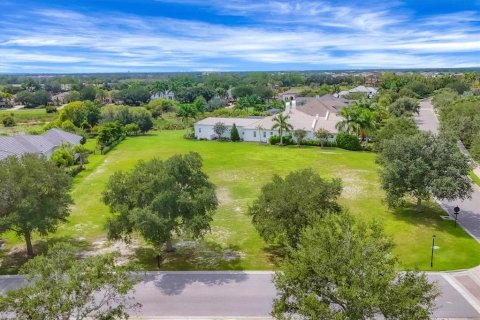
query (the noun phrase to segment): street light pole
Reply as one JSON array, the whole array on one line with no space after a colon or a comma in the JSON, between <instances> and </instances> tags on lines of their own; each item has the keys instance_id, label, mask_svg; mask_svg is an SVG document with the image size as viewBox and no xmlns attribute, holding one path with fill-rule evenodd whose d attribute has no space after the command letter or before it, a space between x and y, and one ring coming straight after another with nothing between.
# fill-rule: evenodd
<instances>
[{"instance_id":1,"label":"street light pole","mask_svg":"<svg viewBox=\"0 0 480 320\"><path fill-rule=\"evenodd\" d=\"M432 241L431 256L431 262L430 264L432 268L433 266L433 259L434 255L435 239L436 235L433 235L432 237Z\"/></svg>"}]
</instances>

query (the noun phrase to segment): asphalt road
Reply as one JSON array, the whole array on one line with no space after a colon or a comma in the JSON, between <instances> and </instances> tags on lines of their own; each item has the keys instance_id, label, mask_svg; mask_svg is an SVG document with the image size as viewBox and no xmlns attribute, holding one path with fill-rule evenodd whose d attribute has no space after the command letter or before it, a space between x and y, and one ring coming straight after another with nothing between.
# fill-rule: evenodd
<instances>
[{"instance_id":1,"label":"asphalt road","mask_svg":"<svg viewBox=\"0 0 480 320\"><path fill-rule=\"evenodd\" d=\"M241 318L268 318L271 310L272 301L276 293L273 283L272 283L272 272L150 272L141 275L143 279L135 288L134 298L144 306L136 316L152 318L160 317L165 318L189 318L193 317L234 319ZM429 274L430 279L437 282L441 289L442 295L437 301L438 308L435 312L434 317L443 319L452 318L467 318L471 319L480 318L480 305L460 288L457 281L448 273ZM20 286L24 280L19 276L5 276L0 278L0 290L4 291Z\"/></svg>"},{"instance_id":2,"label":"asphalt road","mask_svg":"<svg viewBox=\"0 0 480 320\"><path fill-rule=\"evenodd\" d=\"M431 102L431 99L425 99L420 102L420 106L419 113L416 117L416 122L420 130L426 131L430 131L435 134L437 134L439 130L439 123Z\"/></svg>"}]
</instances>

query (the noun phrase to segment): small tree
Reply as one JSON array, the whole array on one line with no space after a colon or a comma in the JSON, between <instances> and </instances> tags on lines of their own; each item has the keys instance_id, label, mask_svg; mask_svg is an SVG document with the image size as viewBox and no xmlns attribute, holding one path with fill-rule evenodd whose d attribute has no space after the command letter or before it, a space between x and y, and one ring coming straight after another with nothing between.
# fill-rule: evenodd
<instances>
[{"instance_id":1,"label":"small tree","mask_svg":"<svg viewBox=\"0 0 480 320\"><path fill-rule=\"evenodd\" d=\"M135 123L131 123L126 125L125 125L124 129L126 134L130 136L133 135L138 135L140 133L140 129L138 125Z\"/></svg>"},{"instance_id":2,"label":"small tree","mask_svg":"<svg viewBox=\"0 0 480 320\"><path fill-rule=\"evenodd\" d=\"M132 121L137 125L140 132L144 134L151 130L153 127L153 120L152 116L150 112L144 109L134 109L134 110L131 114Z\"/></svg>"},{"instance_id":3,"label":"small tree","mask_svg":"<svg viewBox=\"0 0 480 320\"><path fill-rule=\"evenodd\" d=\"M398 272L397 261L392 253L393 243L385 234L380 223L358 221L350 214L344 213L336 215L329 215L306 230L301 238L297 250L291 250L280 272L276 273L274 280L278 295L274 302L272 314L276 319L373 319L380 316L386 319L412 319L427 320L431 317L439 291L434 284L429 282L425 274L419 274L415 272Z\"/></svg>"},{"instance_id":4,"label":"small tree","mask_svg":"<svg viewBox=\"0 0 480 320\"><path fill-rule=\"evenodd\" d=\"M132 301L127 295L133 290L133 285L139 280L132 277L128 269L116 266L114 262L114 255L110 255L89 257L83 260L76 260L76 252L69 244L55 244L49 251L47 255L35 257L23 266L21 272L27 274L27 285L18 289L12 290L0 296L0 317L24 319L129 319L129 312L138 309L141 305Z\"/></svg>"},{"instance_id":5,"label":"small tree","mask_svg":"<svg viewBox=\"0 0 480 320\"><path fill-rule=\"evenodd\" d=\"M206 99L202 96L201 95L197 97L196 97L193 103L194 106L196 110L200 113L204 113L208 106Z\"/></svg>"},{"instance_id":6,"label":"small tree","mask_svg":"<svg viewBox=\"0 0 480 320\"><path fill-rule=\"evenodd\" d=\"M214 124L213 131L217 134L218 140L221 140L223 135L226 131L227 129L224 123L222 122L218 122Z\"/></svg>"},{"instance_id":7,"label":"small tree","mask_svg":"<svg viewBox=\"0 0 480 320\"><path fill-rule=\"evenodd\" d=\"M330 135L330 133L328 130L321 128L315 132L315 136L319 141L321 147L322 149L327 141L328 143L328 139Z\"/></svg>"},{"instance_id":8,"label":"small tree","mask_svg":"<svg viewBox=\"0 0 480 320\"><path fill-rule=\"evenodd\" d=\"M54 163L32 154L27 154L19 158L15 157L8 157L0 162L0 193L2 197L0 204L0 232L13 231L18 235L25 238L28 256L34 255L31 239L32 233L36 232L43 236L55 231L59 223L65 222L70 212L69 206L73 203L69 193L71 185L71 178L61 169L56 167Z\"/></svg>"},{"instance_id":9,"label":"small tree","mask_svg":"<svg viewBox=\"0 0 480 320\"><path fill-rule=\"evenodd\" d=\"M53 153L51 157L51 161L55 163L58 167L68 167L73 165L74 163L74 154L72 150L72 149L67 146L62 146L62 147L58 149Z\"/></svg>"},{"instance_id":10,"label":"small tree","mask_svg":"<svg viewBox=\"0 0 480 320\"><path fill-rule=\"evenodd\" d=\"M88 155L92 152L84 146L82 145L78 145L73 148L73 152L77 157L77 162L82 166L87 163L88 163Z\"/></svg>"},{"instance_id":11,"label":"small tree","mask_svg":"<svg viewBox=\"0 0 480 320\"><path fill-rule=\"evenodd\" d=\"M296 247L302 231L316 219L330 213L340 212L340 207L336 201L342 190L340 179L334 179L330 181L323 179L311 169L304 169L292 172L283 178L275 174L271 182L262 187L260 195L249 208L248 212L252 217L253 224L262 237L267 242L285 249L287 246Z\"/></svg>"},{"instance_id":12,"label":"small tree","mask_svg":"<svg viewBox=\"0 0 480 320\"><path fill-rule=\"evenodd\" d=\"M173 251L172 240L173 234L179 235L184 232L193 238L200 238L205 232L209 231L213 213L218 205L214 186L208 179L207 175L201 171L202 159L198 153L191 153L184 155L176 155L165 161L154 159L147 162L140 161L130 173L117 172L112 175L103 194L103 202L107 204L114 215L107 223L108 235L110 239L128 239L133 232L137 232L153 245L159 249L165 242L167 251Z\"/></svg>"},{"instance_id":13,"label":"small tree","mask_svg":"<svg viewBox=\"0 0 480 320\"><path fill-rule=\"evenodd\" d=\"M418 114L419 110L420 107L417 99L406 97L401 97L389 106L389 113L396 117L405 116L413 116L414 114Z\"/></svg>"},{"instance_id":14,"label":"small tree","mask_svg":"<svg viewBox=\"0 0 480 320\"><path fill-rule=\"evenodd\" d=\"M421 133L411 136L405 136L401 135L385 142L379 155L378 160L382 167L380 175L383 187L387 194L387 203L393 207L404 204L404 197L408 195L417 199L417 210L420 210L421 200L426 200L433 196L438 198L452 201L458 199L467 199L472 192L471 180L468 175L471 169L468 158L460 152L457 146L449 139L442 136L438 137L428 133Z\"/></svg>"},{"instance_id":15,"label":"small tree","mask_svg":"<svg viewBox=\"0 0 480 320\"><path fill-rule=\"evenodd\" d=\"M288 124L289 117L290 119L289 115L284 115L283 113L279 113L275 118L273 118L274 125L273 123L272 130L278 129L279 130L280 140L280 144L283 145L283 135L284 131L287 132L293 130L293 126L289 123Z\"/></svg>"},{"instance_id":16,"label":"small tree","mask_svg":"<svg viewBox=\"0 0 480 320\"><path fill-rule=\"evenodd\" d=\"M237 128L235 123L234 122L231 130L231 141L235 142L240 141L240 136Z\"/></svg>"},{"instance_id":17,"label":"small tree","mask_svg":"<svg viewBox=\"0 0 480 320\"><path fill-rule=\"evenodd\" d=\"M198 111L192 104L181 104L178 109L177 114L177 116L182 118L186 131L186 136L188 136L188 132L189 126L188 122L190 118L196 118Z\"/></svg>"},{"instance_id":18,"label":"small tree","mask_svg":"<svg viewBox=\"0 0 480 320\"><path fill-rule=\"evenodd\" d=\"M300 146L303 142L308 132L302 129L298 129L294 131L293 134L296 139L297 145Z\"/></svg>"}]
</instances>

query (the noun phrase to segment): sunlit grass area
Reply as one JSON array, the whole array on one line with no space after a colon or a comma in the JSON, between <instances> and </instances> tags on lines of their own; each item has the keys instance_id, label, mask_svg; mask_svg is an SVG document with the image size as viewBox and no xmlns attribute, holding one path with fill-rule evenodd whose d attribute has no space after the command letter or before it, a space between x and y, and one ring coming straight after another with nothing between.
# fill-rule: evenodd
<instances>
[{"instance_id":1,"label":"sunlit grass area","mask_svg":"<svg viewBox=\"0 0 480 320\"><path fill-rule=\"evenodd\" d=\"M340 202L343 207L361 218L378 219L384 223L386 232L392 236L396 244L395 254L399 257L402 268L430 270L431 236L436 233L436 244L440 247L435 252L435 264L433 270L464 269L480 264L480 245L459 227L455 229L452 221L441 220L442 210L436 203L428 203L421 213L412 208L390 210L383 203L384 194L380 187L375 153L353 152L333 148L301 147L294 146L282 147L248 143L184 140L182 131L163 131L144 136L128 138L106 155L95 154L90 156L90 164L75 179L72 193L75 203L68 223L60 227L57 233L49 237L50 241L60 238L78 242L87 247L93 243L93 248L106 247L104 224L109 214L108 208L101 202L101 194L110 176L117 170L129 170L140 160L146 160L155 157L165 159L177 153L198 152L204 158L204 169L216 186L220 204L213 223L211 233L199 242L177 239L177 252L165 255L162 268L168 270L212 270L225 269L264 270L277 268L276 262L268 247L258 235L246 213L249 205L257 196L262 185L269 181L274 174L285 175L294 170L310 167L315 169L323 177L339 177L343 179L344 188ZM155 251L138 239L132 245L133 260L147 269L156 270ZM23 242L8 234L6 248L23 247ZM89 147L93 148L94 142L88 141ZM34 240L42 240L37 236Z\"/></svg>"}]
</instances>

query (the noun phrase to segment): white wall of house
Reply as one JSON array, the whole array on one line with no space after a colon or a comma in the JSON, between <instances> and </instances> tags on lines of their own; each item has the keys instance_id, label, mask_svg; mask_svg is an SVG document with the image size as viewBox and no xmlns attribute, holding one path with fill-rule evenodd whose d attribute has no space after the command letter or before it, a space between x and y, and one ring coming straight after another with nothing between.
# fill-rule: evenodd
<instances>
[{"instance_id":1,"label":"white wall of house","mask_svg":"<svg viewBox=\"0 0 480 320\"><path fill-rule=\"evenodd\" d=\"M268 130L262 129L264 130L252 129L248 128L244 130L244 134L243 137L244 141L269 143L268 142L269 138L274 135L278 135L279 134L277 130Z\"/></svg>"},{"instance_id":2,"label":"white wall of house","mask_svg":"<svg viewBox=\"0 0 480 320\"><path fill-rule=\"evenodd\" d=\"M237 127L240 137L243 141L252 142L257 142L268 143L270 137L274 135L279 135L279 130L261 130L250 128ZM203 139L212 140L217 138L217 134L213 131L213 125L201 125L195 124L194 127L195 131L195 135L197 139ZM221 137L229 139L231 131L231 126L227 126L226 125L227 129ZM312 131L308 131L307 135L305 139L310 140L316 139ZM291 135L295 142L295 137L293 136L293 132L284 132L284 136ZM335 134L332 134L329 139L329 141L335 140Z\"/></svg>"},{"instance_id":3,"label":"white wall of house","mask_svg":"<svg viewBox=\"0 0 480 320\"><path fill-rule=\"evenodd\" d=\"M201 125L195 124L194 127L195 133L195 137L198 139L203 139L212 140L217 138L217 135L213 129L214 125ZM231 130L232 126L226 125L226 129L224 133L222 134L222 138L226 138L229 139L231 135ZM243 138L243 128L237 126L237 130L239 131L240 138Z\"/></svg>"}]
</instances>

